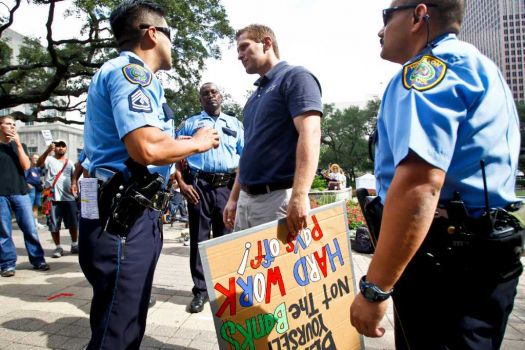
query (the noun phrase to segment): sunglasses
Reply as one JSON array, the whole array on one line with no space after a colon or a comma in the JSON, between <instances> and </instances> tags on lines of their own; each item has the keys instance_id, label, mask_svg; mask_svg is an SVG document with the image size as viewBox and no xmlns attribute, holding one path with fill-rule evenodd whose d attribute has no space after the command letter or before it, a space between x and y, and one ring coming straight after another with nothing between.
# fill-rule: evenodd
<instances>
[{"instance_id":1,"label":"sunglasses","mask_svg":"<svg viewBox=\"0 0 525 350\"><path fill-rule=\"evenodd\" d=\"M437 4L429 3L419 3L415 4L407 4L393 7L384 9L382 11L383 21L385 28L387 24L391 19L394 13L395 12L401 10L412 9L417 7L418 5L423 4L427 6L428 7L438 7L438 5Z\"/></svg>"},{"instance_id":2,"label":"sunglasses","mask_svg":"<svg viewBox=\"0 0 525 350\"><path fill-rule=\"evenodd\" d=\"M165 35L170 41L171 43L171 29L168 27L164 27L156 26L145 24L140 24L139 27L139 29L148 29L151 27L155 28L157 30Z\"/></svg>"},{"instance_id":3,"label":"sunglasses","mask_svg":"<svg viewBox=\"0 0 525 350\"><path fill-rule=\"evenodd\" d=\"M53 142L56 148L57 147L66 147L66 144L62 142Z\"/></svg>"}]
</instances>

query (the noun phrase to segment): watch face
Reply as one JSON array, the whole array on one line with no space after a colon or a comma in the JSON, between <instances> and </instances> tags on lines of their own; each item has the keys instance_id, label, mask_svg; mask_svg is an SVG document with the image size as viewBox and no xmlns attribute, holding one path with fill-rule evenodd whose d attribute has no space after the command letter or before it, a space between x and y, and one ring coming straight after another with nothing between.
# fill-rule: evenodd
<instances>
[{"instance_id":1,"label":"watch face","mask_svg":"<svg viewBox=\"0 0 525 350\"><path fill-rule=\"evenodd\" d=\"M370 288L365 288L363 293L365 298L369 300L375 300L377 296L375 292Z\"/></svg>"}]
</instances>

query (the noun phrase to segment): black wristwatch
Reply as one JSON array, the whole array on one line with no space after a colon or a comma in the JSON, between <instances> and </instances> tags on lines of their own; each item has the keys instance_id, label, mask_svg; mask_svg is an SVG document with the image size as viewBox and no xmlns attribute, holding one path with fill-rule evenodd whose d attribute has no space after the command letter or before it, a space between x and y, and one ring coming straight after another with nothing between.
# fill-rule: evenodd
<instances>
[{"instance_id":1,"label":"black wristwatch","mask_svg":"<svg viewBox=\"0 0 525 350\"><path fill-rule=\"evenodd\" d=\"M366 281L366 274L360 279L359 285L360 291L364 298L372 302L376 302L383 301L389 298L393 292L393 289L386 292L382 290L376 285L370 282Z\"/></svg>"}]
</instances>

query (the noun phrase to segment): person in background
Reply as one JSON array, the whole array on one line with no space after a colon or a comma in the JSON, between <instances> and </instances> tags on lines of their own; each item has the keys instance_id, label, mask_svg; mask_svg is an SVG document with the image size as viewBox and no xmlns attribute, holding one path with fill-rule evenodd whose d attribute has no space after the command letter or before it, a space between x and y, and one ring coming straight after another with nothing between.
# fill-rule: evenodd
<instances>
[{"instance_id":1,"label":"person in background","mask_svg":"<svg viewBox=\"0 0 525 350\"><path fill-rule=\"evenodd\" d=\"M73 179L74 167L74 163L67 158L67 143L63 140L56 140L51 143L43 154L39 158L36 163L37 167L44 167L46 172L44 188L52 188L53 195L52 200L51 212L48 216L48 225L54 242L56 246L52 256L54 258L59 258L64 254L64 250L61 244L60 234L60 230L63 220L65 228L69 230L71 241L70 254L78 254L78 209L76 201L76 197L78 193L77 184ZM47 157L52 151L55 156Z\"/></svg>"},{"instance_id":2,"label":"person in background","mask_svg":"<svg viewBox=\"0 0 525 350\"><path fill-rule=\"evenodd\" d=\"M44 252L40 243L32 212L32 206L27 192L28 188L23 173L31 167L25 144L21 143L17 130L14 117L9 115L0 117L0 162L2 169L0 173L0 277L13 277L15 274L17 257L16 250L12 237L12 212L14 212L17 223L23 234L24 240L30 263L39 271L46 271L50 268L44 257Z\"/></svg>"},{"instance_id":3,"label":"person in background","mask_svg":"<svg viewBox=\"0 0 525 350\"><path fill-rule=\"evenodd\" d=\"M330 167L330 171L327 176L328 182L328 189L331 190L340 190L346 188L346 177L343 172L339 165L334 163Z\"/></svg>"},{"instance_id":4,"label":"person in background","mask_svg":"<svg viewBox=\"0 0 525 350\"><path fill-rule=\"evenodd\" d=\"M218 131L221 139L220 147L186 158L187 166L185 172L177 171L175 175L182 194L186 197L188 204L190 243L190 268L194 285L192 292L194 296L189 306L189 312L194 313L201 312L208 297L203 268L197 243L209 240L213 229L213 237L219 237L232 231L224 225L222 215L229 196L244 144L244 131L241 122L235 117L221 112L222 96L217 86L213 83L205 83L200 88L199 92L201 105L203 110L199 113L186 119L178 129L177 137L191 137L196 131L204 126L209 126ZM179 161L177 165L178 170L183 170Z\"/></svg>"},{"instance_id":5,"label":"person in background","mask_svg":"<svg viewBox=\"0 0 525 350\"><path fill-rule=\"evenodd\" d=\"M37 161L39 157L38 153L31 156L31 167L25 172L25 176L28 187L28 192L30 200L32 204L33 215L35 223L37 229L42 229L46 227L46 226L38 222L39 209L41 208L42 203L42 199L41 197L43 189L42 176L42 169L36 166Z\"/></svg>"},{"instance_id":6,"label":"person in background","mask_svg":"<svg viewBox=\"0 0 525 350\"><path fill-rule=\"evenodd\" d=\"M373 226L380 224L379 239L367 273L359 283L360 293L356 295L350 310L351 322L362 335L379 338L386 331L379 325L385 314L389 297L393 296L394 308L396 349L499 349L514 302L520 275L523 269L520 259L523 231L518 220L507 211L517 209L521 203L515 195L515 177L520 149L520 131L519 120L512 94L497 66L473 46L458 39L465 6L465 0L435 0L428 2L408 0L394 0L389 8L383 10L383 26L379 32L382 59L403 65L385 89L378 117L375 147L375 172L378 195L383 205L382 218L376 218ZM374 213L382 211L375 204Z\"/></svg>"}]
</instances>

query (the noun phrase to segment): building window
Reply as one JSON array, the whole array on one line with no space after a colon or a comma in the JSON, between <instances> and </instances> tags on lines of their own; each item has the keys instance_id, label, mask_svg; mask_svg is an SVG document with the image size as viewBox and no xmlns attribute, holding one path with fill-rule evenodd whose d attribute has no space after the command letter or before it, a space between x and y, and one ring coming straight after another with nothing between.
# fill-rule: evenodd
<instances>
[{"instance_id":1,"label":"building window","mask_svg":"<svg viewBox=\"0 0 525 350\"><path fill-rule=\"evenodd\" d=\"M80 155L83 150L82 148L78 148L76 149L77 153L77 161L80 157Z\"/></svg>"},{"instance_id":2,"label":"building window","mask_svg":"<svg viewBox=\"0 0 525 350\"><path fill-rule=\"evenodd\" d=\"M35 154L37 154L38 150L38 148L33 146L28 146L27 148L28 152L28 156L30 157Z\"/></svg>"}]
</instances>

